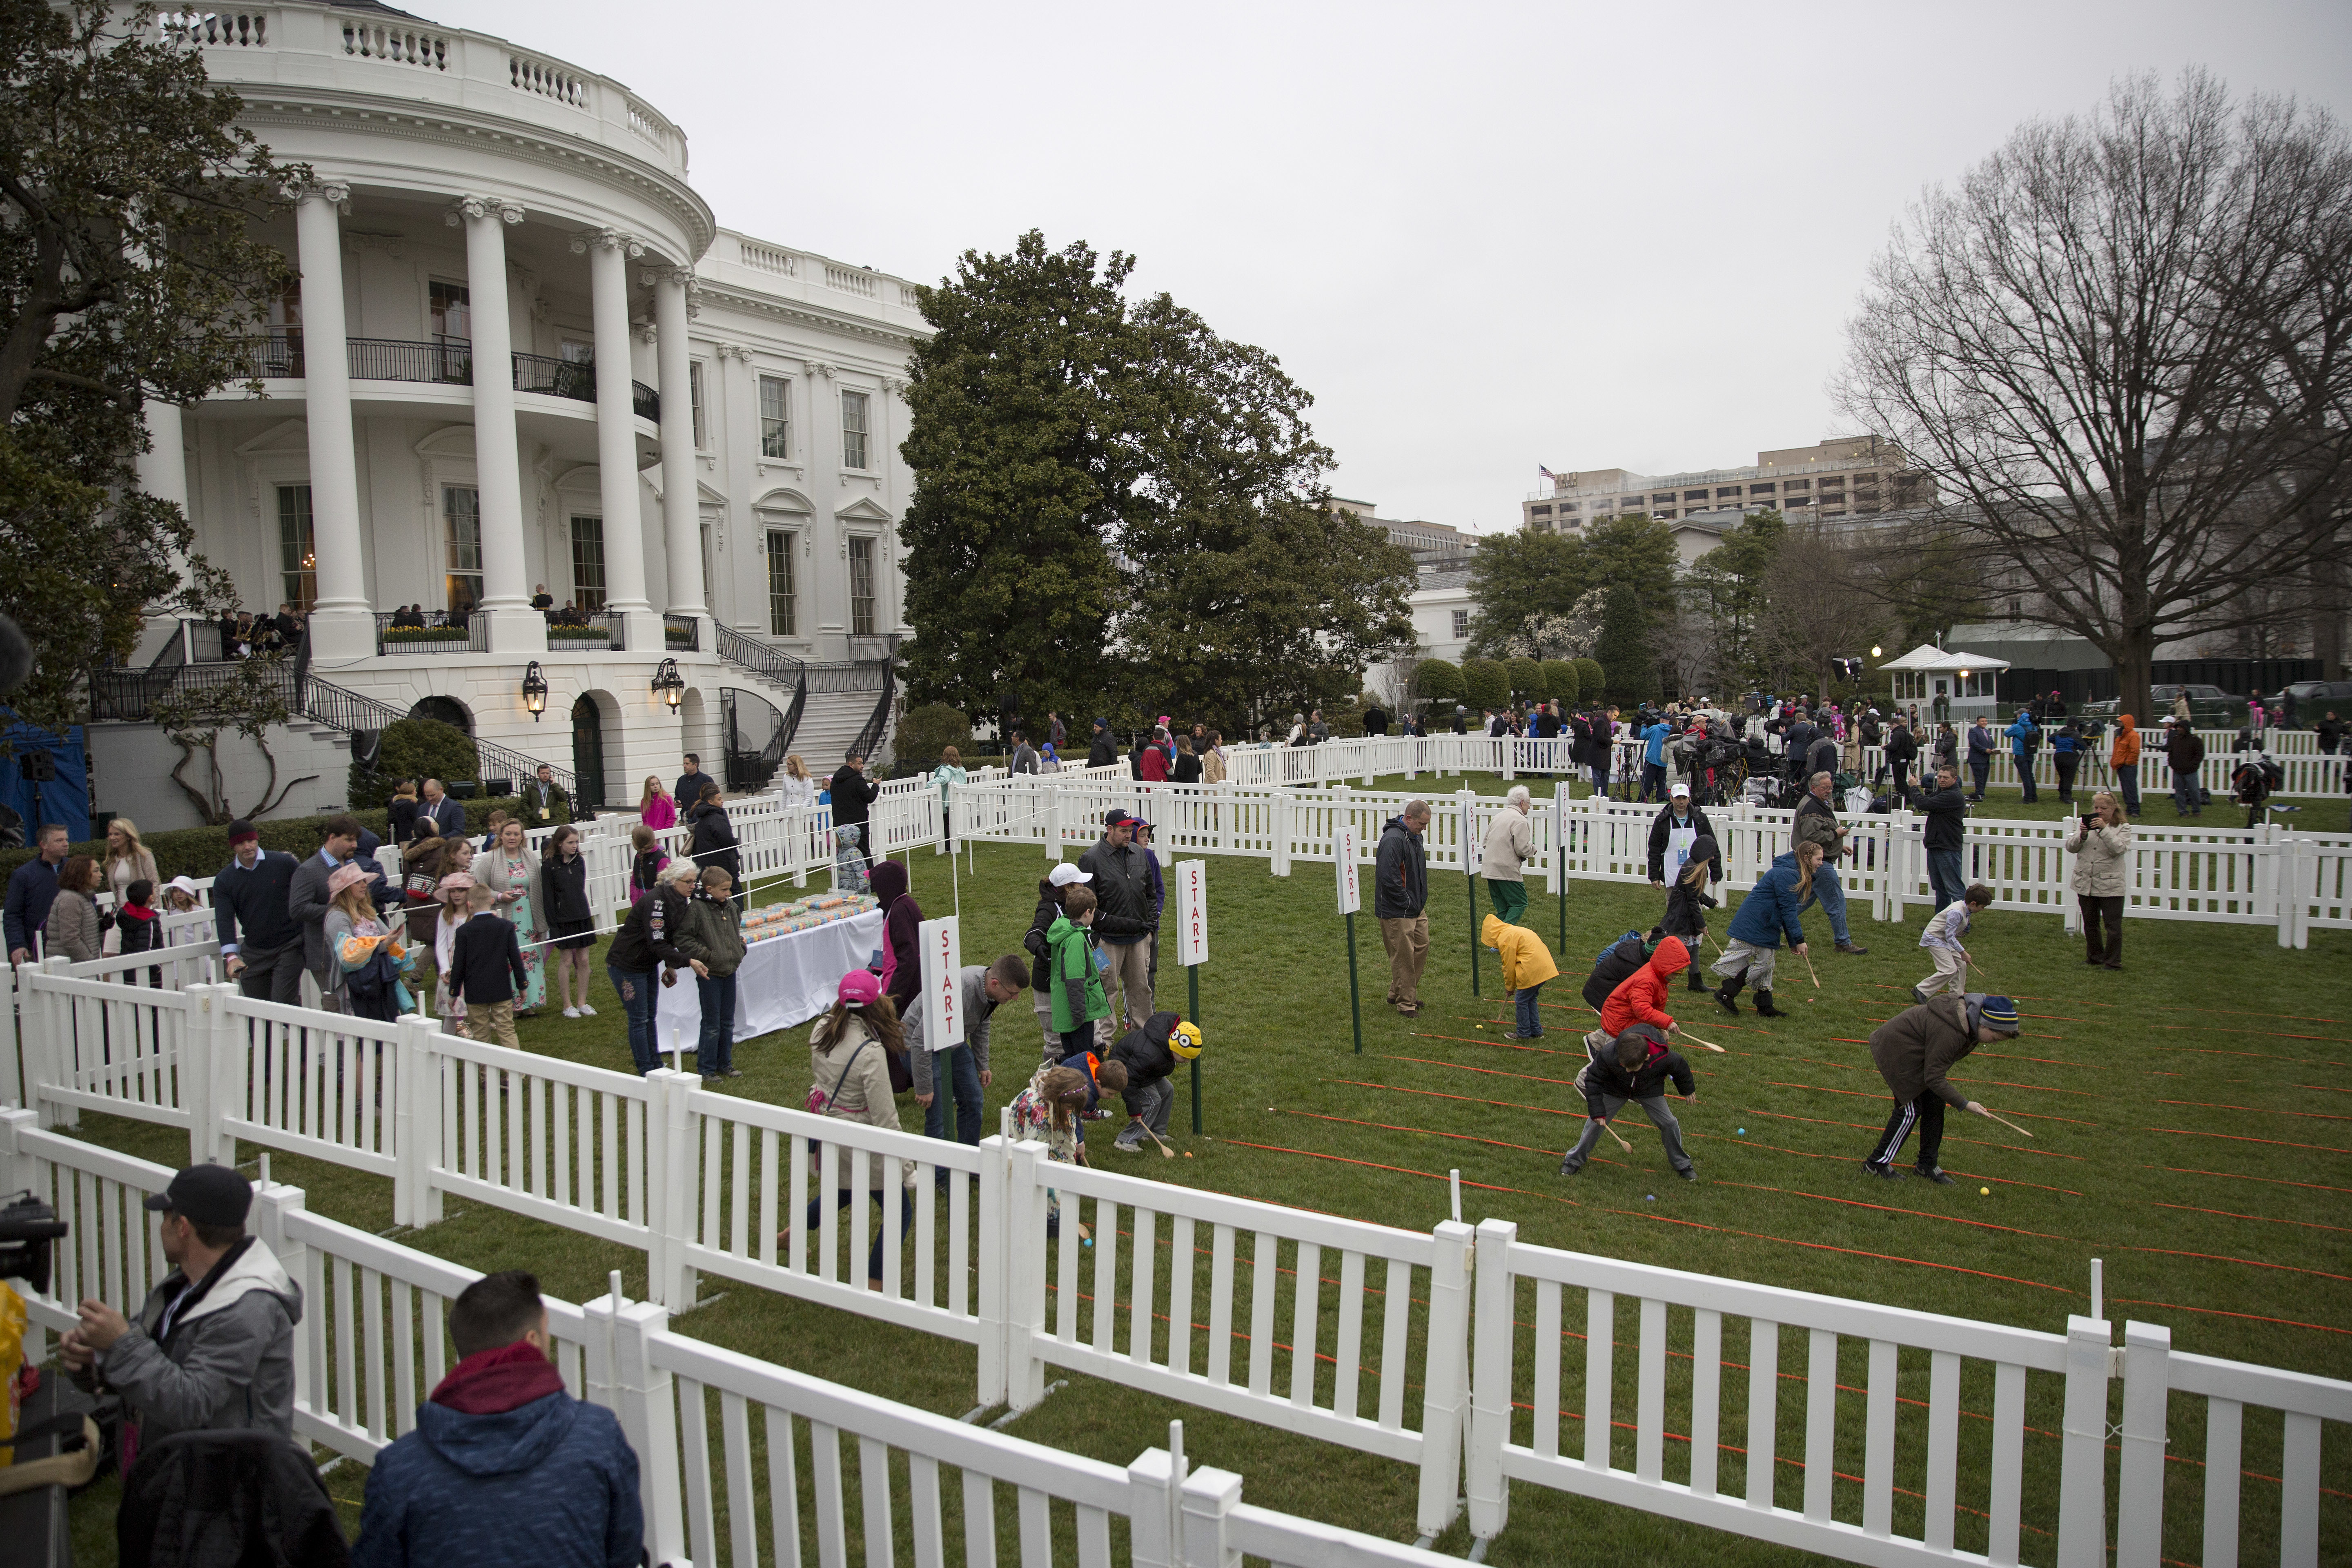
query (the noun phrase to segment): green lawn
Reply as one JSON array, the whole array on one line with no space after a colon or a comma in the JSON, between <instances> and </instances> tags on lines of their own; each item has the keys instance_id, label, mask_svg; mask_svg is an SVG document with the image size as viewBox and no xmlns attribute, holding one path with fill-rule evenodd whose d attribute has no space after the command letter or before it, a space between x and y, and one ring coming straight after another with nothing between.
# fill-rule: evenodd
<instances>
[{"instance_id":1,"label":"green lawn","mask_svg":"<svg viewBox=\"0 0 2352 1568\"><path fill-rule=\"evenodd\" d=\"M1836 956L1814 912L1816 991L1801 963L1781 971L1786 1019L1728 1018L1704 996L1680 1015L1734 1055L1698 1055L1699 1101L1679 1112L1703 1181L1675 1182L1644 1122L1573 1181L1555 1173L1576 1121L1569 1088L1584 1015L1574 992L1594 952L1662 907L1648 888L1580 883L1570 890L1563 976L1546 989L1551 1055L1508 1047L1491 954L1474 996L1465 883L1456 874L1432 876L1433 951L1416 1022L1387 1010L1377 927L1362 921L1363 1054L1351 1050L1345 940L1328 868L1304 864L1286 880L1244 858L1210 859L1211 962L1201 973L1206 1138L1192 1139L1181 1084L1174 1128L1194 1160L1101 1159L1132 1173L1424 1230L1447 1214L1446 1171L1461 1170L1465 1219L1511 1218L1528 1241L2058 1332L2086 1303L2089 1258L2104 1258L2111 1315L2169 1324L2176 1348L2352 1378L2352 1229L2341 1218L2352 1181L2352 940L2319 932L2308 952L2281 952L2268 929L2133 921L2120 974L2087 970L2054 917L1990 914L1970 946L2021 998L2028 1033L1970 1061L1969 1091L2036 1133L2032 1143L1988 1122L1954 1123L1944 1157L1964 1185L1879 1184L1857 1168L1886 1109L1863 1041L1927 971L1916 928L1855 921L1867 957ZM1010 1430L1123 1465L1182 1416L1192 1459L1240 1471L1250 1500L1409 1538L1413 1479L1397 1467L1079 1378ZM973 1403L971 1350L741 1287L679 1321L683 1331L951 1415ZM1797 1553L1518 1486L1493 1561L1792 1563ZM641 1258L468 1203L447 1221L401 1240L478 1268L530 1267L557 1296L592 1297L614 1266L643 1293ZM959 882L968 963L1017 949L1045 860L1036 847L992 847ZM309 1187L310 1208L373 1231L390 1225L389 1184L279 1155L272 1173ZM626 1066L621 1020L598 963L595 1019L527 1019L525 1047L610 1068ZM803 1028L741 1046L735 1092L796 1106L809 1087ZM2195 1559L2203 1417L2177 1405L2168 1556ZM2036 1384L2028 1409L2028 1519L2056 1483L2057 1390ZM989 1121L1036 1062L1034 1016L1018 1005L999 1031ZM2352 1541L2352 1447L2329 1432L2322 1540ZM161 1131L86 1117L87 1136L175 1163L186 1147ZM2250 1477L2242 1494L2249 1562L2276 1531L2277 1486ZM1801 1452L1801 1339L1783 1347L1782 1456ZM914 893L934 916L957 908L947 857L913 855ZM110 1562L109 1493L96 1489L76 1508L91 1562ZM2246 1469L2276 1477L2279 1424L2265 1413L2246 1422ZM1742 1441L1743 1376L1726 1377L1725 1441ZM1559 908L1538 886L1526 921L1549 938ZM1630 1416L1634 1356L1619 1353L1619 1417ZM1860 1395L1840 1413L1859 1470ZM1906 1395L1925 1396L1926 1367L1905 1356ZM348 1502L364 1480L347 1465L330 1482ZM2048 1562L2049 1541L2027 1533L2025 1561ZM1160 994L1181 1006L1181 975L1168 967ZM1986 1413L1991 1394L1969 1384L1966 1407ZM1858 1509L1859 1489L1840 1483L1838 1510ZM1840 1381L1859 1387L1861 1345Z\"/></svg>"}]
</instances>

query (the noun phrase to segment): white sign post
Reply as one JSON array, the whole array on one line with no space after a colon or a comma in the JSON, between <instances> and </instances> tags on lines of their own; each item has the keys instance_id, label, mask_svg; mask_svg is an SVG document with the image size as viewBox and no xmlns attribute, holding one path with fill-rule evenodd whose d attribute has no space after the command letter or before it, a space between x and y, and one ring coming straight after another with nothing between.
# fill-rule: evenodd
<instances>
[{"instance_id":1,"label":"white sign post","mask_svg":"<svg viewBox=\"0 0 2352 1568\"><path fill-rule=\"evenodd\" d=\"M1351 1011L1355 1054L1362 1054L1362 1042L1354 920L1361 903L1358 835L1353 824L1343 822L1334 831L1339 908L1346 921Z\"/></svg>"},{"instance_id":2,"label":"white sign post","mask_svg":"<svg viewBox=\"0 0 2352 1568\"><path fill-rule=\"evenodd\" d=\"M1207 958L1205 861L1196 858L1177 864L1173 868L1176 892L1178 963L1185 968L1188 984L1188 1022L1200 1026L1199 967ZM1191 1064L1192 1129L1195 1135L1202 1134L1202 1106L1199 1060L1196 1057Z\"/></svg>"},{"instance_id":3,"label":"white sign post","mask_svg":"<svg viewBox=\"0 0 2352 1568\"><path fill-rule=\"evenodd\" d=\"M958 918L952 916L921 921L918 928L923 1005L926 1011L924 1042L927 1048L936 1051L964 1043L966 1027L960 992L960 936Z\"/></svg>"}]
</instances>

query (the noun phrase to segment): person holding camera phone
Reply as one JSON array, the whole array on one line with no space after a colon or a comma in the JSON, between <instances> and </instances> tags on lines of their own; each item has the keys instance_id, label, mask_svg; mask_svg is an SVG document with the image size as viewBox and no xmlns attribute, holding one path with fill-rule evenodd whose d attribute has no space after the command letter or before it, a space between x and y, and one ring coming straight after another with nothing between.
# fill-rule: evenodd
<instances>
[{"instance_id":1,"label":"person holding camera phone","mask_svg":"<svg viewBox=\"0 0 2352 1568\"><path fill-rule=\"evenodd\" d=\"M2084 922L2087 964L2119 971L2123 931L2122 920L2133 831L2114 793L2101 790L2095 795L2092 812L2068 822L2063 847L2075 858L2071 880Z\"/></svg>"}]
</instances>

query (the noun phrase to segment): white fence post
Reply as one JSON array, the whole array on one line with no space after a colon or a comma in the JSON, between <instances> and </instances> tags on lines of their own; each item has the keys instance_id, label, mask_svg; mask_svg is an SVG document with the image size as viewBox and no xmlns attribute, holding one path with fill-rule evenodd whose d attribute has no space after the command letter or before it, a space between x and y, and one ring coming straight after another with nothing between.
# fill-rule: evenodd
<instances>
[{"instance_id":1,"label":"white fence post","mask_svg":"<svg viewBox=\"0 0 2352 1568\"><path fill-rule=\"evenodd\" d=\"M10 964L0 968L0 1103L28 1105L27 1087L33 1081L28 1064L20 1059L18 1012L22 1003L16 967Z\"/></svg>"},{"instance_id":2,"label":"white fence post","mask_svg":"<svg viewBox=\"0 0 2352 1568\"><path fill-rule=\"evenodd\" d=\"M432 1019L417 1013L400 1016L392 1054L394 1078L394 1223L418 1227L438 1216L427 1201L432 1157L437 1152L438 1110L438 1062L431 1046L436 1026Z\"/></svg>"},{"instance_id":3,"label":"white fence post","mask_svg":"<svg viewBox=\"0 0 2352 1568\"><path fill-rule=\"evenodd\" d=\"M646 1110L647 1147L646 1161L649 1296L671 1311L682 1311L694 1305L697 1271L682 1262L683 1243L691 1233L695 1163L698 1157L688 1093L698 1085L698 1076L663 1068L646 1075L650 1095Z\"/></svg>"},{"instance_id":4,"label":"white fence post","mask_svg":"<svg viewBox=\"0 0 2352 1568\"><path fill-rule=\"evenodd\" d=\"M1043 1399L1044 1365L1034 1348L1045 1321L1045 1194L1040 1178L1043 1147L1027 1140L1010 1143L1003 1170L1003 1224L1005 1239L1001 1288L1003 1311L1004 1399L1014 1410L1026 1410ZM1062 1222L1074 1226L1079 1222L1077 1199L1067 1199Z\"/></svg>"},{"instance_id":5,"label":"white fence post","mask_svg":"<svg viewBox=\"0 0 2352 1568\"><path fill-rule=\"evenodd\" d=\"M1187 1568L1240 1568L1242 1554L1239 1549L1226 1544L1226 1519L1240 1501L1244 1478L1229 1471L1202 1467L1182 1479L1181 1496L1181 1560Z\"/></svg>"},{"instance_id":6,"label":"white fence post","mask_svg":"<svg viewBox=\"0 0 2352 1568\"><path fill-rule=\"evenodd\" d=\"M2158 1568L2162 1536L2170 1341L2169 1328L2126 1321L2123 1356L2124 1392L2117 1492L2118 1535L2115 1558L2116 1568Z\"/></svg>"},{"instance_id":7,"label":"white fence post","mask_svg":"<svg viewBox=\"0 0 2352 1568\"><path fill-rule=\"evenodd\" d=\"M1472 1294L1472 1226L1451 1218L1435 1226L1427 1345L1418 1521L1420 1534L1434 1537L1450 1525L1458 1510L1465 1432L1471 1414L1469 1338Z\"/></svg>"},{"instance_id":8,"label":"white fence post","mask_svg":"<svg viewBox=\"0 0 2352 1568\"><path fill-rule=\"evenodd\" d=\"M597 1362L604 1359L610 1382L605 1389L626 1437L639 1458L640 1489L646 1542L656 1564L683 1563L686 1556L677 1411L672 1375L653 1364L652 1336L667 1331L668 1312L653 1301L618 1305L608 1296L583 1304L590 1324L591 1397L598 1391L592 1378ZM600 1338L611 1348L600 1356Z\"/></svg>"},{"instance_id":9,"label":"white fence post","mask_svg":"<svg viewBox=\"0 0 2352 1568\"><path fill-rule=\"evenodd\" d=\"M288 1215L306 1212L307 1199L305 1189L280 1184L257 1182L252 1214L252 1231L278 1261L289 1279L308 1293L307 1245L289 1237ZM315 1408L320 1394L313 1386L311 1358L304 1333L298 1331L294 1350L294 1407L299 1411ZM313 1300L303 1302L309 1311L315 1314L326 1311L326 1302Z\"/></svg>"},{"instance_id":10,"label":"white fence post","mask_svg":"<svg viewBox=\"0 0 2352 1568\"><path fill-rule=\"evenodd\" d=\"M1277 787L1270 795L1268 817L1272 841L1269 871L1272 876L1287 878L1291 873L1291 798L1288 793Z\"/></svg>"},{"instance_id":11,"label":"white fence post","mask_svg":"<svg viewBox=\"0 0 2352 1568\"><path fill-rule=\"evenodd\" d=\"M231 985L194 984L186 988L191 999L183 1057L176 1072L184 1108L190 1115L191 1163L236 1164L235 1139L222 1130L227 1109L235 1100L228 1073L242 1059L235 1043L236 1024L226 1005L236 990Z\"/></svg>"},{"instance_id":12,"label":"white fence post","mask_svg":"<svg viewBox=\"0 0 2352 1568\"><path fill-rule=\"evenodd\" d=\"M2056 1568L2101 1568L2105 1562L2105 1453L2111 1356L2111 1330L2106 1321L2072 1314L2067 1326Z\"/></svg>"},{"instance_id":13,"label":"white fence post","mask_svg":"<svg viewBox=\"0 0 2352 1568\"><path fill-rule=\"evenodd\" d=\"M37 1196L43 1195L36 1179L35 1158L23 1149L20 1133L37 1129L38 1120L36 1112L24 1109L0 1108L0 1183L5 1183L7 1193L29 1192Z\"/></svg>"},{"instance_id":14,"label":"white fence post","mask_svg":"<svg viewBox=\"0 0 2352 1568\"><path fill-rule=\"evenodd\" d=\"M1172 1455L1166 1449L1157 1447L1146 1450L1127 1467L1127 1478L1130 1491L1130 1568L1183 1568L1171 1534L1177 1517L1173 1505L1176 1494Z\"/></svg>"},{"instance_id":15,"label":"white fence post","mask_svg":"<svg viewBox=\"0 0 2352 1568\"><path fill-rule=\"evenodd\" d=\"M1509 1249L1516 1240L1516 1224L1489 1218L1478 1226L1475 1255L1476 1293L1475 1374L1468 1437L1465 1487L1473 1538L1490 1541L1507 1525L1508 1513L1508 1485L1501 1462L1510 1430L1514 1326L1512 1278L1509 1269Z\"/></svg>"},{"instance_id":16,"label":"white fence post","mask_svg":"<svg viewBox=\"0 0 2352 1568\"><path fill-rule=\"evenodd\" d=\"M980 1326L977 1398L982 1407L1004 1402L1008 1364L1012 1352L1006 1310L1007 1283L1010 1268L1007 1192L1010 1140L999 1132L981 1142L976 1311Z\"/></svg>"}]
</instances>

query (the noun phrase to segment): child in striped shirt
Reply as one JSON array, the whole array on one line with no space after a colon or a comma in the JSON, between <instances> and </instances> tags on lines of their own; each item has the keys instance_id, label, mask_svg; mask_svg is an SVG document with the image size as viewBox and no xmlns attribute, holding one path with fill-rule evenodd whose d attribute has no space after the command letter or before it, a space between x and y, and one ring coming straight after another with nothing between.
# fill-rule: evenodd
<instances>
[{"instance_id":1,"label":"child in striped shirt","mask_svg":"<svg viewBox=\"0 0 2352 1568\"><path fill-rule=\"evenodd\" d=\"M1961 940L1971 926L1974 914L1990 906L1995 895L1988 886L1979 884L1969 886L1962 900L1953 901L1929 917L1918 944L1931 952L1936 965L1935 973L1912 988L1912 1000L1922 1004L1934 994L1948 990L1956 996L1966 992L1967 971L1971 960Z\"/></svg>"}]
</instances>

